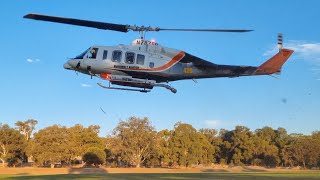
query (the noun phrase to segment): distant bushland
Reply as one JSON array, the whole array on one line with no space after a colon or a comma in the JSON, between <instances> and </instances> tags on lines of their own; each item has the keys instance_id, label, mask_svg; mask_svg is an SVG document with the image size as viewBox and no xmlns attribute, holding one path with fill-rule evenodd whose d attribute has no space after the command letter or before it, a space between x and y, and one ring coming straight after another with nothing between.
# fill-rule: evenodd
<instances>
[{"instance_id":1,"label":"distant bushland","mask_svg":"<svg viewBox=\"0 0 320 180\"><path fill-rule=\"evenodd\" d=\"M0 160L4 166L22 166L26 165L56 167L78 165L88 165L114 167L201 167L219 164L233 166L251 165L269 167L287 167L320 168L320 131L315 131L311 135L295 134L288 134L284 128L278 128L264 127L253 131L244 126L236 126L233 130L204 128L197 130L190 124L177 122L171 130L165 129L157 132L154 127L147 118L130 117L126 120L119 122L110 135L106 137L99 137L100 126L94 125L86 127L79 124L69 127L54 125L33 132L38 121L32 119L25 121L17 121L16 128L12 128L7 125L0 125Z\"/></svg>"}]
</instances>

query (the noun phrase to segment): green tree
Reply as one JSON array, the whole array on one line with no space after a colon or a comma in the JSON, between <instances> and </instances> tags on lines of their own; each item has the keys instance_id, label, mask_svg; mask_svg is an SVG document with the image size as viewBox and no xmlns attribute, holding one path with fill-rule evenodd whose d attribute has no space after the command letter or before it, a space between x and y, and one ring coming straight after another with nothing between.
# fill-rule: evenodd
<instances>
[{"instance_id":1,"label":"green tree","mask_svg":"<svg viewBox=\"0 0 320 180\"><path fill-rule=\"evenodd\" d=\"M119 161L123 161L127 164L131 166L140 167L142 163L143 163L149 158L150 158L155 151L157 144L157 134L153 126L149 122L148 118L142 118L144 119L134 117L130 117L127 121L120 121L116 128L113 131L112 136L108 138L109 140L107 149L109 149L120 158Z\"/></svg>"},{"instance_id":2,"label":"green tree","mask_svg":"<svg viewBox=\"0 0 320 180\"><path fill-rule=\"evenodd\" d=\"M0 125L0 159L2 162L3 167L5 166L5 162L11 162L14 166L17 161L21 160L26 147L27 146L26 141L22 135L16 130L12 128L11 128L7 125Z\"/></svg>"},{"instance_id":3,"label":"green tree","mask_svg":"<svg viewBox=\"0 0 320 180\"><path fill-rule=\"evenodd\" d=\"M220 145L222 144L222 140L221 139L218 135L218 131L214 129L204 128L202 129L200 129L199 132L205 136L208 141L211 145L213 149L212 151L213 155L213 161L211 162L215 162L219 161L219 163L221 158L220 155Z\"/></svg>"},{"instance_id":4,"label":"green tree","mask_svg":"<svg viewBox=\"0 0 320 180\"><path fill-rule=\"evenodd\" d=\"M35 133L34 137L29 143L27 154L33 157L36 162L41 165L44 163L50 163L53 168L54 163L62 161L70 165L72 159L77 157L81 157L85 153L88 148L93 147L104 149L105 147L102 140L98 135L100 126L90 126L86 128L78 124L72 127L68 128L62 126L54 125L40 130L39 132Z\"/></svg>"},{"instance_id":5,"label":"green tree","mask_svg":"<svg viewBox=\"0 0 320 180\"><path fill-rule=\"evenodd\" d=\"M30 142L30 139L32 135L32 133L35 129L35 127L38 122L38 121L33 119L29 119L26 121L18 121L14 124L16 125L18 130L19 130L21 134L23 134L27 142L27 146L26 151L23 156L24 161L28 162L28 155L30 154L30 150L33 144L33 142ZM31 154L29 157L31 157L32 158Z\"/></svg>"},{"instance_id":6,"label":"green tree","mask_svg":"<svg viewBox=\"0 0 320 180\"><path fill-rule=\"evenodd\" d=\"M171 131L170 131L166 129L159 132L158 133L158 138L159 136L158 142L159 140L159 145L158 154L161 166L169 166L170 160L170 151L169 142L170 144Z\"/></svg>"},{"instance_id":7,"label":"green tree","mask_svg":"<svg viewBox=\"0 0 320 180\"><path fill-rule=\"evenodd\" d=\"M14 124L18 127L18 129L24 136L27 141L29 140L35 128L35 126L38 122L38 121L33 119L29 119L26 121L18 121Z\"/></svg>"},{"instance_id":8,"label":"green tree","mask_svg":"<svg viewBox=\"0 0 320 180\"><path fill-rule=\"evenodd\" d=\"M96 147L104 150L105 146L104 142L98 135L100 127L98 126L90 126L86 128L79 124L75 124L77 125L68 128L69 140L68 144L70 148L71 158L80 157L87 151L88 148L92 147Z\"/></svg>"},{"instance_id":9,"label":"green tree","mask_svg":"<svg viewBox=\"0 0 320 180\"><path fill-rule=\"evenodd\" d=\"M284 146L283 151L283 157L285 166L289 166L292 167L299 164L296 159L295 156L296 153L294 147L297 140L301 138L306 138L301 134L291 134L289 135L288 136L288 141L286 145Z\"/></svg>"},{"instance_id":10,"label":"green tree","mask_svg":"<svg viewBox=\"0 0 320 180\"><path fill-rule=\"evenodd\" d=\"M203 134L211 144L214 144L216 139L217 134L218 134L217 130L213 129L205 128L203 128L198 131Z\"/></svg>"},{"instance_id":11,"label":"green tree","mask_svg":"<svg viewBox=\"0 0 320 180\"><path fill-rule=\"evenodd\" d=\"M196 139L197 133L196 129L194 128L189 124L185 124L178 122L180 123L176 123L174 129L172 133L172 136L170 140L170 148L172 152L171 155L171 162L173 166L179 165L180 166L186 166L194 164L197 162L197 158L195 154L194 155L196 149L200 150L200 146L196 147L194 143Z\"/></svg>"},{"instance_id":12,"label":"green tree","mask_svg":"<svg viewBox=\"0 0 320 180\"><path fill-rule=\"evenodd\" d=\"M317 131L313 132L311 137L313 138L316 144L318 150L316 151L318 152L316 156L317 160L317 164L319 168L320 166L320 131Z\"/></svg>"},{"instance_id":13,"label":"green tree","mask_svg":"<svg viewBox=\"0 0 320 180\"><path fill-rule=\"evenodd\" d=\"M204 135L199 132L189 124L182 123L178 122L180 123L176 123L170 139L170 145L169 145L171 152L171 165L176 166L176 165L189 167L187 166L202 164L209 164L214 162L213 157L214 150L213 147Z\"/></svg>"},{"instance_id":14,"label":"green tree","mask_svg":"<svg viewBox=\"0 0 320 180\"><path fill-rule=\"evenodd\" d=\"M249 128L242 126L237 126L236 125L235 130L223 132L222 135L223 140L222 151L226 151L225 155L227 159L227 162L236 165L251 164L253 159L254 145L254 141L253 134L250 130Z\"/></svg>"},{"instance_id":15,"label":"green tree","mask_svg":"<svg viewBox=\"0 0 320 180\"><path fill-rule=\"evenodd\" d=\"M232 155L232 154L231 150L230 152L231 144L228 140L230 135L231 135L231 132L225 129L220 129L219 133L217 137L218 149L216 152L216 156L215 156L218 163L222 164L222 165L230 163Z\"/></svg>"},{"instance_id":16,"label":"green tree","mask_svg":"<svg viewBox=\"0 0 320 180\"><path fill-rule=\"evenodd\" d=\"M254 147L253 152L255 160L252 164L258 165L272 167L276 167L280 162L279 154L279 150L277 146L275 144L275 140L277 136L276 131L270 127L265 127L261 129L257 129L255 132L254 140L254 144L255 148ZM259 159L259 161L256 160Z\"/></svg>"},{"instance_id":17,"label":"green tree","mask_svg":"<svg viewBox=\"0 0 320 180\"><path fill-rule=\"evenodd\" d=\"M312 136L312 138L318 140L316 141L320 141L320 131L316 131L312 132L311 138Z\"/></svg>"},{"instance_id":18,"label":"green tree","mask_svg":"<svg viewBox=\"0 0 320 180\"><path fill-rule=\"evenodd\" d=\"M320 148L318 147L320 146L316 140L310 137L300 137L295 140L288 150L291 154L298 164L302 164L305 169L308 165L310 167L312 166L316 166L318 162L319 152Z\"/></svg>"},{"instance_id":19,"label":"green tree","mask_svg":"<svg viewBox=\"0 0 320 180\"><path fill-rule=\"evenodd\" d=\"M285 157L284 157L285 146L289 144L289 141L290 139L288 135L286 130L285 129L280 127L276 131L275 129L276 136L274 140L276 147L277 145L279 155L277 156L279 157L281 166L285 166Z\"/></svg>"},{"instance_id":20,"label":"green tree","mask_svg":"<svg viewBox=\"0 0 320 180\"><path fill-rule=\"evenodd\" d=\"M215 151L214 146L210 143L205 135L200 132L197 133L199 144L200 142L200 147L201 147L199 156L198 163L204 165L209 165L215 162L214 155Z\"/></svg>"},{"instance_id":21,"label":"green tree","mask_svg":"<svg viewBox=\"0 0 320 180\"><path fill-rule=\"evenodd\" d=\"M41 165L45 163L50 163L52 168L53 168L55 163L58 162L64 161L68 161L71 159L72 155L72 150L70 144L70 135L67 128L63 126L53 125L40 130L38 131L40 132L35 133L33 138L34 142L31 152L35 161Z\"/></svg>"},{"instance_id":22,"label":"green tree","mask_svg":"<svg viewBox=\"0 0 320 180\"><path fill-rule=\"evenodd\" d=\"M96 147L89 147L85 153L84 152L83 158L82 158L84 162L88 165L93 165L97 167L100 165L104 164L106 159L106 155L105 151L100 148Z\"/></svg>"}]
</instances>

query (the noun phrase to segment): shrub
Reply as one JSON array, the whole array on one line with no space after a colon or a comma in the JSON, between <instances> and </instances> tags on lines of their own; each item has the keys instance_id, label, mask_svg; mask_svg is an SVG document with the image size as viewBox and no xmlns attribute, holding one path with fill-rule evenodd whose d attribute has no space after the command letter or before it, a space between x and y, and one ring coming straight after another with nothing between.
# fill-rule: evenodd
<instances>
[{"instance_id":1,"label":"shrub","mask_svg":"<svg viewBox=\"0 0 320 180\"><path fill-rule=\"evenodd\" d=\"M97 167L105 163L106 156L105 151L102 150L102 149L95 147L90 147L92 148L88 148L86 152L83 156L83 160L86 164L87 165L91 166L93 165Z\"/></svg>"}]
</instances>

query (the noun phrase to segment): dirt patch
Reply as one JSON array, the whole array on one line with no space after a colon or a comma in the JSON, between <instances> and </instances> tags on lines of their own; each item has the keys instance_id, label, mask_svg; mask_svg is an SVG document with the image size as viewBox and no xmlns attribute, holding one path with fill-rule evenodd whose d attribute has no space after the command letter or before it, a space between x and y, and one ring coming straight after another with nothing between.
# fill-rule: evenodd
<instances>
[{"instance_id":1,"label":"dirt patch","mask_svg":"<svg viewBox=\"0 0 320 180\"><path fill-rule=\"evenodd\" d=\"M207 168L35 168L31 167L19 168L0 168L0 174L13 175L39 175L62 174L94 174L117 173L198 173L209 172L207 173L216 172L228 172L232 173L251 172L308 172L312 171L315 172L319 172L319 170L305 170L282 168L267 168L255 166L247 166L241 167L237 166L233 167L221 166L218 165L213 167Z\"/></svg>"}]
</instances>

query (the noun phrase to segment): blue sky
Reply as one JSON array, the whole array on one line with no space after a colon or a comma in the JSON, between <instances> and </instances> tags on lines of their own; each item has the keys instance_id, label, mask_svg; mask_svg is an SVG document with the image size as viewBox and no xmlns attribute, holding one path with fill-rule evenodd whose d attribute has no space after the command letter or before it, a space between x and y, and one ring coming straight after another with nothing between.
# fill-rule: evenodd
<instances>
[{"instance_id":1,"label":"blue sky","mask_svg":"<svg viewBox=\"0 0 320 180\"><path fill-rule=\"evenodd\" d=\"M120 119L124 120L130 116L149 117L153 125L159 130L167 128L172 129L174 124L179 121L189 123L198 128L208 127L232 129L236 125L245 125L253 130L264 126L283 127L290 133L296 132L308 134L316 130L320 130L320 35L319 13L320 2L315 0L304 1L292 0L231 1L227 0L215 1L208 0L190 1L172 1L168 0L156 1L105 1L101 0L83 1L68 0L43 1L31 0L27 1L11 0L2 2L0 37L1 58L0 123L6 123L13 126L16 121L32 118L39 120L37 129L56 124L71 126L78 123L88 126L92 124L101 125L101 136L110 133ZM21 18L27 13L36 13L125 24L148 25L166 28L208 28L253 29L253 32L241 34L171 32L148 33L147 38L154 39L163 46L179 49L219 64L252 65L259 65L276 53L277 33L281 31L284 35L285 46L294 49L297 53L285 64L279 80L268 76L253 77L204 79L195 83L191 80L169 83L179 91L176 95L167 90L155 88L152 92L147 94L134 92L105 90L96 85L99 79L91 80L89 76L74 73L63 69L63 65L68 57L74 57L92 45L105 45L128 44L139 35L133 32L124 33L29 20ZM104 108L105 114L99 108Z\"/></svg>"}]
</instances>

